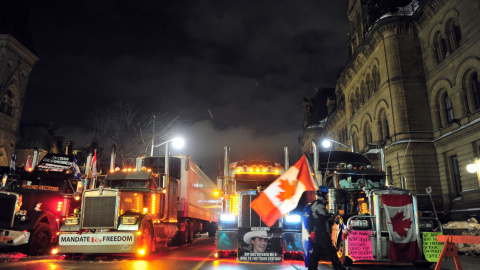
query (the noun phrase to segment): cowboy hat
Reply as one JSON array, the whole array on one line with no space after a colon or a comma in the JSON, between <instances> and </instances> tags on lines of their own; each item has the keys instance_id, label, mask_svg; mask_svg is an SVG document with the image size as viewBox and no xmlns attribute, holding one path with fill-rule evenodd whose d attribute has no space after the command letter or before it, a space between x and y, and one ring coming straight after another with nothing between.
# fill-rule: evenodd
<instances>
[{"instance_id":1,"label":"cowboy hat","mask_svg":"<svg viewBox=\"0 0 480 270\"><path fill-rule=\"evenodd\" d=\"M251 239L257 237L268 239L272 238L272 235L269 236L266 231L250 231L245 234L243 238L244 242L248 244L251 244Z\"/></svg>"}]
</instances>

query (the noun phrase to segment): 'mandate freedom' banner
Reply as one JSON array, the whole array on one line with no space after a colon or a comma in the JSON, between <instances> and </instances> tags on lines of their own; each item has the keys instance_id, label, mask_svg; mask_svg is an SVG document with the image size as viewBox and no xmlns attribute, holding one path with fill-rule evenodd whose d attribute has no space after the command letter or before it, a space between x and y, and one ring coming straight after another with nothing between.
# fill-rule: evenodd
<instances>
[{"instance_id":1,"label":"'mandate freedom' banner","mask_svg":"<svg viewBox=\"0 0 480 270\"><path fill-rule=\"evenodd\" d=\"M134 235L131 233L119 233L111 234L113 233L106 234L96 233L94 234L68 234L60 235L59 241L59 245L67 246L68 245L129 245L134 244Z\"/></svg>"}]
</instances>

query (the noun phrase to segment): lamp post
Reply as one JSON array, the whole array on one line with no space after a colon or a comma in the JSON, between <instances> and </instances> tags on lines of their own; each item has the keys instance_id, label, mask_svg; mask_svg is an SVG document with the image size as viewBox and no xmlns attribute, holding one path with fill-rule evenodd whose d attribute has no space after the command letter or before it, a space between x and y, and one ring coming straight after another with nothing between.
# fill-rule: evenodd
<instances>
[{"instance_id":1,"label":"lamp post","mask_svg":"<svg viewBox=\"0 0 480 270\"><path fill-rule=\"evenodd\" d=\"M331 142L337 143L338 144L347 148L350 148L352 152L356 152L354 151L354 147L353 145L351 146L346 145L337 141L330 139L324 139L322 142L322 146L325 148L330 148L331 146Z\"/></svg>"},{"instance_id":2,"label":"lamp post","mask_svg":"<svg viewBox=\"0 0 480 270\"><path fill-rule=\"evenodd\" d=\"M176 148L180 148L184 146L184 140L181 138L174 138L169 140L168 140L159 144L154 146L154 147L158 147L164 145L165 145L165 177L162 184L164 188L168 188L169 176L169 143L172 142L174 147ZM152 153L153 155L153 150Z\"/></svg>"}]
</instances>

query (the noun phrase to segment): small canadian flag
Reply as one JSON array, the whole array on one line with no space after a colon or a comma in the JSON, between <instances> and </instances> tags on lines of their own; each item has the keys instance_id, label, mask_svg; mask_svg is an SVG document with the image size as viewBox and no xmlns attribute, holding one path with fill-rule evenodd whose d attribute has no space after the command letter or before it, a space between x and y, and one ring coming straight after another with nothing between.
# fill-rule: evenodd
<instances>
[{"instance_id":1,"label":"small canadian flag","mask_svg":"<svg viewBox=\"0 0 480 270\"><path fill-rule=\"evenodd\" d=\"M32 167L31 157L29 154L28 156L25 167L23 168L27 171L29 171Z\"/></svg>"},{"instance_id":2,"label":"small canadian flag","mask_svg":"<svg viewBox=\"0 0 480 270\"><path fill-rule=\"evenodd\" d=\"M303 192L309 190L316 190L315 185L311 176L306 157L304 155L295 165L291 167L283 174L268 186L250 205L253 210L258 214L263 222L269 227L273 225L282 215L296 208Z\"/></svg>"}]
</instances>

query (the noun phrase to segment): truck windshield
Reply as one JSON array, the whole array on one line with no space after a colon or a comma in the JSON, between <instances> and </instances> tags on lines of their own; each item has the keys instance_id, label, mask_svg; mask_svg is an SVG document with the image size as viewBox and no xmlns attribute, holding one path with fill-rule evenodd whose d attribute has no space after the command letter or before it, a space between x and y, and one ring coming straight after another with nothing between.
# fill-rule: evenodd
<instances>
[{"instance_id":1,"label":"truck windshield","mask_svg":"<svg viewBox=\"0 0 480 270\"><path fill-rule=\"evenodd\" d=\"M134 180L131 179L127 180L110 180L106 181L105 186L109 188L120 189L150 189L150 182L151 181L142 179L143 180Z\"/></svg>"},{"instance_id":2,"label":"truck windshield","mask_svg":"<svg viewBox=\"0 0 480 270\"><path fill-rule=\"evenodd\" d=\"M360 189L364 187L369 188L381 188L385 187L385 176L383 175L356 174L340 174L339 172L338 176L339 188L349 188Z\"/></svg>"},{"instance_id":3,"label":"truck windshield","mask_svg":"<svg viewBox=\"0 0 480 270\"><path fill-rule=\"evenodd\" d=\"M279 175L269 174L264 175L260 174L241 174L239 175L235 175L236 185L236 190L240 190L257 189L258 186L265 188L272 183L275 179L279 177Z\"/></svg>"}]
</instances>

